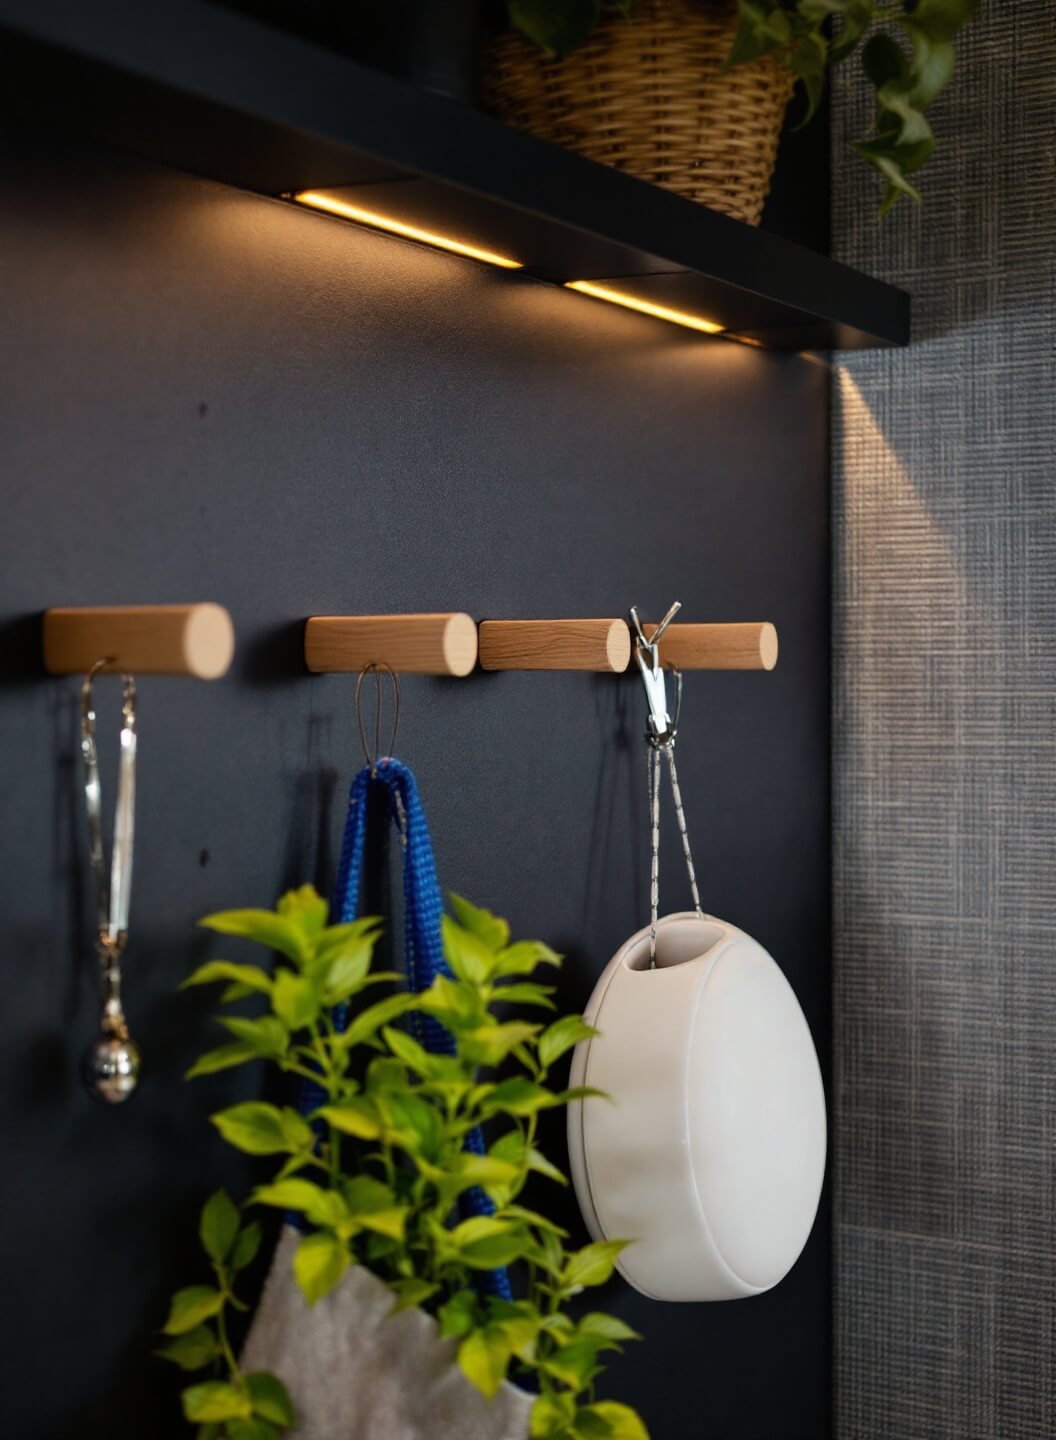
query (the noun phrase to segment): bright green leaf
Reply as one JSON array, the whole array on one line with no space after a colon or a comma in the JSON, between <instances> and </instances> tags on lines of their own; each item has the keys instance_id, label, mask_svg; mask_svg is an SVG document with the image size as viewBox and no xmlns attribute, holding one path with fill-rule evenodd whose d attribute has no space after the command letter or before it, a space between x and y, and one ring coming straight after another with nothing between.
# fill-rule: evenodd
<instances>
[{"instance_id":1,"label":"bright green leaf","mask_svg":"<svg viewBox=\"0 0 1056 1440\"><path fill-rule=\"evenodd\" d=\"M315 1113L335 1129L344 1134L367 1140L377 1139L381 1133L381 1125L374 1106L369 1101L354 1098L343 1104L325 1106Z\"/></svg>"},{"instance_id":2,"label":"bright green leaf","mask_svg":"<svg viewBox=\"0 0 1056 1440\"><path fill-rule=\"evenodd\" d=\"M476 988L462 981L452 979L443 975L437 975L429 989L417 997L416 1009L437 1019L452 1031L484 1023L487 1014Z\"/></svg>"},{"instance_id":3,"label":"bright green leaf","mask_svg":"<svg viewBox=\"0 0 1056 1440\"><path fill-rule=\"evenodd\" d=\"M306 1119L296 1110L289 1106L285 1106L281 1109L280 1120L283 1133L292 1151L308 1150L314 1148L316 1137Z\"/></svg>"},{"instance_id":4,"label":"bright green leaf","mask_svg":"<svg viewBox=\"0 0 1056 1440\"><path fill-rule=\"evenodd\" d=\"M503 1216L520 1221L540 1231L547 1231L562 1238L567 1237L568 1232L556 1223L540 1213L515 1204L507 1204L503 1210Z\"/></svg>"},{"instance_id":5,"label":"bright green leaf","mask_svg":"<svg viewBox=\"0 0 1056 1440\"><path fill-rule=\"evenodd\" d=\"M257 1187L252 1196L255 1203L304 1213L313 1224L335 1226L348 1217L348 1209L341 1195L336 1190L326 1189L308 1180L292 1177Z\"/></svg>"},{"instance_id":6,"label":"bright green leaf","mask_svg":"<svg viewBox=\"0 0 1056 1440\"><path fill-rule=\"evenodd\" d=\"M221 1189L213 1194L206 1203L201 1213L199 1232L203 1247L211 1259L217 1262L225 1260L237 1236L239 1227L239 1211L225 1191Z\"/></svg>"},{"instance_id":7,"label":"bright green leaf","mask_svg":"<svg viewBox=\"0 0 1056 1440\"><path fill-rule=\"evenodd\" d=\"M250 1265L257 1255L263 1236L262 1226L257 1221L253 1221L241 1230L233 1246L229 1262L229 1267L233 1273L237 1273Z\"/></svg>"},{"instance_id":8,"label":"bright green leaf","mask_svg":"<svg viewBox=\"0 0 1056 1440\"><path fill-rule=\"evenodd\" d=\"M540 1025L521 1021L511 1021L503 1023L492 1023L464 1031L458 1038L459 1054L475 1065L498 1066L521 1045L536 1036L541 1029Z\"/></svg>"},{"instance_id":9,"label":"bright green leaf","mask_svg":"<svg viewBox=\"0 0 1056 1440\"><path fill-rule=\"evenodd\" d=\"M373 938L358 937L334 949L326 958L325 968L321 969L319 976L324 1001L330 1007L350 999L362 986L369 974L374 944Z\"/></svg>"},{"instance_id":10,"label":"bright green leaf","mask_svg":"<svg viewBox=\"0 0 1056 1440\"><path fill-rule=\"evenodd\" d=\"M556 1098L552 1092L526 1079L516 1077L500 1082L481 1106L483 1114L506 1113L517 1116L527 1116L556 1103Z\"/></svg>"},{"instance_id":11,"label":"bright green leaf","mask_svg":"<svg viewBox=\"0 0 1056 1440\"><path fill-rule=\"evenodd\" d=\"M617 1344L627 1341L642 1339L637 1333L617 1317L599 1312L590 1312L579 1321L578 1329L580 1333Z\"/></svg>"},{"instance_id":12,"label":"bright green leaf","mask_svg":"<svg viewBox=\"0 0 1056 1440\"><path fill-rule=\"evenodd\" d=\"M564 1437L568 1435L575 1411L575 1397L567 1392L556 1392L544 1390L535 1401L531 1412L530 1427L531 1440L550 1440L554 1437Z\"/></svg>"},{"instance_id":13,"label":"bright green leaf","mask_svg":"<svg viewBox=\"0 0 1056 1440\"><path fill-rule=\"evenodd\" d=\"M372 1036L384 1026L416 1007L418 998L412 994L403 993L387 997L359 1013L339 1038L340 1047L350 1049Z\"/></svg>"},{"instance_id":14,"label":"bright green leaf","mask_svg":"<svg viewBox=\"0 0 1056 1440\"><path fill-rule=\"evenodd\" d=\"M458 1364L469 1381L490 1400L495 1395L505 1378L511 1356L511 1350L507 1338L499 1327L490 1325L482 1330L473 1330L460 1344L458 1352Z\"/></svg>"},{"instance_id":15,"label":"bright green leaf","mask_svg":"<svg viewBox=\"0 0 1056 1440\"><path fill-rule=\"evenodd\" d=\"M222 1432L227 1440L280 1440L281 1431L270 1422L256 1416L250 1419L241 1419L229 1421Z\"/></svg>"},{"instance_id":16,"label":"bright green leaf","mask_svg":"<svg viewBox=\"0 0 1056 1440\"><path fill-rule=\"evenodd\" d=\"M428 1075L432 1068L432 1057L408 1034L391 1026L384 1026L382 1032L383 1037L394 1055L416 1073L422 1076Z\"/></svg>"},{"instance_id":17,"label":"bright green leaf","mask_svg":"<svg viewBox=\"0 0 1056 1440\"><path fill-rule=\"evenodd\" d=\"M463 928L445 914L442 918L443 945L445 958L455 976L473 985L482 985L486 983L492 972L495 957L492 951L478 936Z\"/></svg>"},{"instance_id":18,"label":"bright green leaf","mask_svg":"<svg viewBox=\"0 0 1056 1440\"><path fill-rule=\"evenodd\" d=\"M307 939L302 929L288 919L271 911L259 909L246 909L221 912L203 918L198 924L219 933L243 937L280 953L297 963L302 963L308 956Z\"/></svg>"},{"instance_id":19,"label":"bright green leaf","mask_svg":"<svg viewBox=\"0 0 1056 1440\"><path fill-rule=\"evenodd\" d=\"M584 1440L628 1440L649 1440L648 1432L641 1419L633 1409L618 1402L600 1401L576 1411L573 1433ZM604 1429L592 1429L592 1422L600 1422Z\"/></svg>"},{"instance_id":20,"label":"bright green leaf","mask_svg":"<svg viewBox=\"0 0 1056 1440\"><path fill-rule=\"evenodd\" d=\"M455 893L451 893L450 898L459 926L478 937L490 951L495 952L503 949L509 943L510 927L506 920L496 916L487 910L476 906L463 897Z\"/></svg>"},{"instance_id":21,"label":"bright green leaf","mask_svg":"<svg viewBox=\"0 0 1056 1440\"><path fill-rule=\"evenodd\" d=\"M491 1154L484 1156L463 1152L454 1160L449 1171L437 1183L442 1203L447 1207L466 1189L477 1186L483 1187L508 1186L520 1177L521 1169L517 1164Z\"/></svg>"},{"instance_id":22,"label":"bright green leaf","mask_svg":"<svg viewBox=\"0 0 1056 1440\"><path fill-rule=\"evenodd\" d=\"M412 1278L403 1280L389 1281L390 1287L397 1298L389 1314L397 1314L404 1310L418 1307L440 1290L439 1285L419 1278Z\"/></svg>"},{"instance_id":23,"label":"bright green leaf","mask_svg":"<svg viewBox=\"0 0 1056 1440\"><path fill-rule=\"evenodd\" d=\"M300 1242L293 1261L294 1276L309 1306L313 1305L333 1290L340 1281L350 1264L347 1248L336 1236L327 1231L319 1231L306 1237Z\"/></svg>"},{"instance_id":24,"label":"bright green leaf","mask_svg":"<svg viewBox=\"0 0 1056 1440\"><path fill-rule=\"evenodd\" d=\"M568 1289L601 1285L609 1280L614 1270L617 1257L630 1242L625 1240L606 1240L589 1244L568 1257L561 1278L563 1286Z\"/></svg>"},{"instance_id":25,"label":"bright green leaf","mask_svg":"<svg viewBox=\"0 0 1056 1440\"><path fill-rule=\"evenodd\" d=\"M219 1381L209 1381L182 1390L182 1401L184 1416L189 1421L219 1421L252 1417L252 1408L249 1396L243 1391L228 1383Z\"/></svg>"},{"instance_id":26,"label":"bright green leaf","mask_svg":"<svg viewBox=\"0 0 1056 1440\"><path fill-rule=\"evenodd\" d=\"M385 1137L391 1142L432 1161L437 1157L444 1138L444 1126L442 1118L435 1106L421 1096L408 1090L380 1090L376 1096L376 1103L383 1120Z\"/></svg>"},{"instance_id":27,"label":"bright green leaf","mask_svg":"<svg viewBox=\"0 0 1056 1440\"><path fill-rule=\"evenodd\" d=\"M186 1071L184 1079L189 1079L222 1071L260 1058L259 1052L255 1047L242 1042L233 1042L205 1053Z\"/></svg>"},{"instance_id":28,"label":"bright green leaf","mask_svg":"<svg viewBox=\"0 0 1056 1440\"><path fill-rule=\"evenodd\" d=\"M468 1287L457 1292L439 1309L438 1316L441 1338L462 1338L480 1323L480 1305L476 1292Z\"/></svg>"},{"instance_id":29,"label":"bright green leaf","mask_svg":"<svg viewBox=\"0 0 1056 1440\"><path fill-rule=\"evenodd\" d=\"M280 1379L268 1372L256 1372L245 1377L245 1383L251 1397L254 1415L286 1427L293 1426L295 1422L295 1414L288 1392Z\"/></svg>"},{"instance_id":30,"label":"bright green leaf","mask_svg":"<svg viewBox=\"0 0 1056 1440\"><path fill-rule=\"evenodd\" d=\"M508 976L529 975L541 964L560 967L562 957L541 941L521 941L505 948L496 957L492 977L496 979Z\"/></svg>"},{"instance_id":31,"label":"bright green leaf","mask_svg":"<svg viewBox=\"0 0 1056 1440\"><path fill-rule=\"evenodd\" d=\"M316 955L318 959L330 958L351 943L363 938L369 938L372 944L375 943L382 928L382 919L376 916L367 916L352 921L340 923L324 928L316 938Z\"/></svg>"},{"instance_id":32,"label":"bright green leaf","mask_svg":"<svg viewBox=\"0 0 1056 1440\"><path fill-rule=\"evenodd\" d=\"M551 998L556 987L546 986L531 982L517 982L495 988L494 999L506 1003L536 1006L552 1010L556 1008Z\"/></svg>"},{"instance_id":33,"label":"bright green leaf","mask_svg":"<svg viewBox=\"0 0 1056 1440\"><path fill-rule=\"evenodd\" d=\"M219 1352L218 1342L212 1330L203 1324L164 1343L156 1352L160 1357L170 1361L186 1371L195 1371L210 1363Z\"/></svg>"},{"instance_id":34,"label":"bright green leaf","mask_svg":"<svg viewBox=\"0 0 1056 1440\"><path fill-rule=\"evenodd\" d=\"M597 1035L598 1031L588 1024L579 1015L568 1015L560 1018L547 1028L540 1036L538 1042L538 1055L543 1066L547 1068L576 1044Z\"/></svg>"},{"instance_id":35,"label":"bright green leaf","mask_svg":"<svg viewBox=\"0 0 1056 1440\"><path fill-rule=\"evenodd\" d=\"M282 1112L275 1106L265 1102L253 1101L241 1103L218 1112L211 1117L211 1121L228 1143L248 1154L261 1155L287 1153L296 1148L290 1145Z\"/></svg>"},{"instance_id":36,"label":"bright green leaf","mask_svg":"<svg viewBox=\"0 0 1056 1440\"><path fill-rule=\"evenodd\" d=\"M245 964L236 964L222 960L214 960L206 963L196 969L181 985L182 989L223 981L232 981L249 992L256 992L270 994L272 984L271 977L263 970L257 966Z\"/></svg>"},{"instance_id":37,"label":"bright green leaf","mask_svg":"<svg viewBox=\"0 0 1056 1440\"><path fill-rule=\"evenodd\" d=\"M218 1022L240 1041L251 1047L260 1058L278 1059L285 1055L289 1041L286 1027L274 1016L263 1016L253 1019L238 1017L224 1017Z\"/></svg>"},{"instance_id":38,"label":"bright green leaf","mask_svg":"<svg viewBox=\"0 0 1056 1440\"><path fill-rule=\"evenodd\" d=\"M528 1238L523 1227L509 1224L493 1217L479 1216L460 1223L450 1234L450 1241L462 1261L473 1268L491 1269L510 1264L522 1254Z\"/></svg>"},{"instance_id":39,"label":"bright green leaf","mask_svg":"<svg viewBox=\"0 0 1056 1440\"><path fill-rule=\"evenodd\" d=\"M577 1338L561 1346L542 1361L545 1371L576 1392L586 1388L601 1369L597 1360L599 1346L589 1337Z\"/></svg>"},{"instance_id":40,"label":"bright green leaf","mask_svg":"<svg viewBox=\"0 0 1056 1440\"><path fill-rule=\"evenodd\" d=\"M172 1298L169 1315L164 1327L164 1333L171 1336L183 1335L193 1330L220 1311L224 1303L222 1294L215 1288L203 1285L196 1285L179 1290Z\"/></svg>"},{"instance_id":41,"label":"bright green leaf","mask_svg":"<svg viewBox=\"0 0 1056 1440\"><path fill-rule=\"evenodd\" d=\"M351 1216L365 1228L397 1240L403 1238L408 1207L397 1205L395 1194L388 1186L368 1175L360 1175L345 1184L343 1188L345 1202Z\"/></svg>"},{"instance_id":42,"label":"bright green leaf","mask_svg":"<svg viewBox=\"0 0 1056 1440\"><path fill-rule=\"evenodd\" d=\"M311 1023L318 1015L321 1004L320 993L314 981L307 976L295 974L287 969L280 969L275 977L272 998L272 1008L278 1017L289 1030L298 1030Z\"/></svg>"},{"instance_id":43,"label":"bright green leaf","mask_svg":"<svg viewBox=\"0 0 1056 1440\"><path fill-rule=\"evenodd\" d=\"M281 917L303 931L306 936L314 939L323 932L329 912L328 904L309 883L287 892L277 902L276 911Z\"/></svg>"}]
</instances>

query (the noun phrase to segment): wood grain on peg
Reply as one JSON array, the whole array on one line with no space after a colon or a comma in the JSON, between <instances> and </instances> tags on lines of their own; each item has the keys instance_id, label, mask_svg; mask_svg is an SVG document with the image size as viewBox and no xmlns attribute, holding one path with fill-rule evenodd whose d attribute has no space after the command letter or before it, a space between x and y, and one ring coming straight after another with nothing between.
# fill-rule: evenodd
<instances>
[{"instance_id":1,"label":"wood grain on peg","mask_svg":"<svg viewBox=\"0 0 1056 1440\"><path fill-rule=\"evenodd\" d=\"M480 624L480 663L484 670L549 670L621 672L627 669L631 652L629 627L623 619L561 619L557 620L487 620Z\"/></svg>"},{"instance_id":2,"label":"wood grain on peg","mask_svg":"<svg viewBox=\"0 0 1056 1440\"><path fill-rule=\"evenodd\" d=\"M127 671L135 675L168 675L215 679L227 673L234 653L234 628L228 610L214 602L182 605L57 608L45 611L43 629L45 668L52 674L86 673L98 660L108 659L107 672Z\"/></svg>"},{"instance_id":3,"label":"wood grain on peg","mask_svg":"<svg viewBox=\"0 0 1056 1440\"><path fill-rule=\"evenodd\" d=\"M661 663L674 665L683 670L773 670L778 660L778 635L775 626L769 622L720 624L671 624L661 639L659 648ZM643 627L648 637L657 622L644 622Z\"/></svg>"},{"instance_id":4,"label":"wood grain on peg","mask_svg":"<svg viewBox=\"0 0 1056 1440\"><path fill-rule=\"evenodd\" d=\"M309 670L315 673L357 673L370 664L385 664L398 673L408 673L467 676L476 665L478 645L477 626L472 617L462 612L376 616L314 616L307 621L305 636L305 658Z\"/></svg>"}]
</instances>

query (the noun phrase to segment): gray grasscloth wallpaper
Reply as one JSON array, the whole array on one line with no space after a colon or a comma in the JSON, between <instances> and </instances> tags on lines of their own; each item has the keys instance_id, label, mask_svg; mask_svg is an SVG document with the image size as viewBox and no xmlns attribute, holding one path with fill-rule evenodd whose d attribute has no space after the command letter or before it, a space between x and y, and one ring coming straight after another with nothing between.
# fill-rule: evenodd
<instances>
[{"instance_id":1,"label":"gray grasscloth wallpaper","mask_svg":"<svg viewBox=\"0 0 1056 1440\"><path fill-rule=\"evenodd\" d=\"M1048 0L984 6L963 46L956 81L934 110L942 147L926 173L924 210L903 204L883 227L874 225L875 184L843 147L863 122L862 98L844 93L835 106L834 244L838 258L906 285L916 297L918 342L906 352L856 356L839 371L835 433L835 1013L836 1423L839 1440L1051 1437L1056 1431L1056 1146L1056 536L1054 358L1056 311L1056 31Z\"/></svg>"}]
</instances>

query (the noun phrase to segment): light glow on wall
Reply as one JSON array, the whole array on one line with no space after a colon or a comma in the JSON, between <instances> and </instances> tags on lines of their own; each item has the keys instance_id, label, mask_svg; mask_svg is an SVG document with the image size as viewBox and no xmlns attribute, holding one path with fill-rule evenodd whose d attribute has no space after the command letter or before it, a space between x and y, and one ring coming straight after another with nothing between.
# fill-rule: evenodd
<instances>
[{"instance_id":1,"label":"light glow on wall","mask_svg":"<svg viewBox=\"0 0 1056 1440\"><path fill-rule=\"evenodd\" d=\"M294 194L292 198L298 203L384 232L393 234L505 269L522 269L521 262L460 240L415 226L387 215L351 204L343 199L318 191L305 191Z\"/></svg>"},{"instance_id":2,"label":"light glow on wall","mask_svg":"<svg viewBox=\"0 0 1056 1440\"><path fill-rule=\"evenodd\" d=\"M566 288L675 324L709 334L721 334L725 326L696 315L656 304L591 281L566 281Z\"/></svg>"}]
</instances>

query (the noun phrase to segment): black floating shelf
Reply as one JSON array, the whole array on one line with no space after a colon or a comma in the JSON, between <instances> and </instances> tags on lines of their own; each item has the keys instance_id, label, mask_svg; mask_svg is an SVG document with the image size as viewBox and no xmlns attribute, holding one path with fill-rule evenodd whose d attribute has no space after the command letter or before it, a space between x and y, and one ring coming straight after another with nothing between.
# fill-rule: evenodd
<instances>
[{"instance_id":1,"label":"black floating shelf","mask_svg":"<svg viewBox=\"0 0 1056 1440\"><path fill-rule=\"evenodd\" d=\"M276 196L307 190L355 187L354 202L516 258L539 279L608 281L639 298L706 317L743 339L782 349L838 349L905 344L909 337L909 295L815 253L502 125L485 115L201 0L0 0L0 103L7 112L255 192Z\"/></svg>"}]
</instances>

